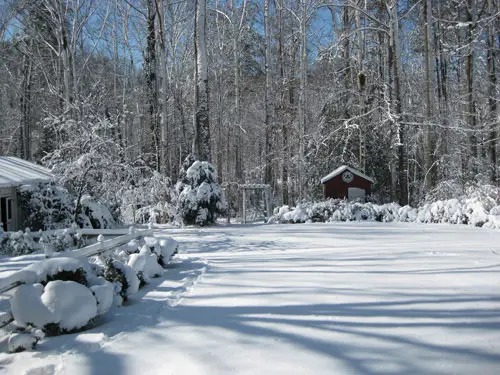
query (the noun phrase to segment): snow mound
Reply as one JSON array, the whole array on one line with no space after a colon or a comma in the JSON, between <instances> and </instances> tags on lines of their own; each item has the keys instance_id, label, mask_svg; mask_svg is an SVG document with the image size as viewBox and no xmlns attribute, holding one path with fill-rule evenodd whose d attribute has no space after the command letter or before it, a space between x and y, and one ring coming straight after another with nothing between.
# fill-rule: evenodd
<instances>
[{"instance_id":1,"label":"snow mound","mask_svg":"<svg viewBox=\"0 0 500 375\"><path fill-rule=\"evenodd\" d=\"M129 253L134 253L138 251L139 247L138 241L135 239L132 240L127 243L127 244L120 247L120 250Z\"/></svg>"},{"instance_id":2,"label":"snow mound","mask_svg":"<svg viewBox=\"0 0 500 375\"><path fill-rule=\"evenodd\" d=\"M56 280L48 283L40 299L52 314L52 321L61 333L70 332L81 329L88 325L98 314L97 301L90 289L78 283L71 281L64 281ZM46 325L45 327L46 331L50 331Z\"/></svg>"},{"instance_id":3,"label":"snow mound","mask_svg":"<svg viewBox=\"0 0 500 375\"><path fill-rule=\"evenodd\" d=\"M8 349L9 353L16 353L24 351L29 350L35 349L36 344L39 340L38 337L28 333L15 333L10 336L8 342Z\"/></svg>"},{"instance_id":4,"label":"snow mound","mask_svg":"<svg viewBox=\"0 0 500 375\"><path fill-rule=\"evenodd\" d=\"M118 288L120 296L121 296L125 302L127 299L138 291L140 285L140 281L136 274L135 270L129 265L121 262L117 260L111 260L105 264L104 277L109 281L119 286Z\"/></svg>"},{"instance_id":5,"label":"snow mound","mask_svg":"<svg viewBox=\"0 0 500 375\"><path fill-rule=\"evenodd\" d=\"M129 259L128 265L133 268L137 275L142 278L145 283L149 282L152 277L158 277L162 275L164 271L158 262L158 258L156 254L152 253L147 245L144 245L138 254L132 254Z\"/></svg>"},{"instance_id":6,"label":"snow mound","mask_svg":"<svg viewBox=\"0 0 500 375\"><path fill-rule=\"evenodd\" d=\"M84 285L87 285L87 275L90 274L90 267L88 262L79 259L66 257L59 257L55 258L46 259L28 266L23 270L26 275L35 274L35 280L33 280L31 275L29 280L25 280L26 283L31 283L35 282L44 283L56 279L63 279L76 281Z\"/></svg>"},{"instance_id":7,"label":"snow mound","mask_svg":"<svg viewBox=\"0 0 500 375\"><path fill-rule=\"evenodd\" d=\"M94 295L97 302L97 311L98 315L102 315L106 313L112 307L114 299L114 287L112 283L103 279L103 283L100 285L95 285L90 287L90 289Z\"/></svg>"},{"instance_id":8,"label":"snow mound","mask_svg":"<svg viewBox=\"0 0 500 375\"><path fill-rule=\"evenodd\" d=\"M161 266L165 267L175 254L177 254L178 250L178 242L174 240L174 239L170 237L166 237L166 238L161 239L159 243L160 249L160 254L157 255L159 255L158 262Z\"/></svg>"},{"instance_id":9,"label":"snow mound","mask_svg":"<svg viewBox=\"0 0 500 375\"><path fill-rule=\"evenodd\" d=\"M33 285L22 285L17 288L10 300L11 312L17 324L23 327L30 325L32 325L40 328L53 321L52 313L42 301L41 297L43 293L43 286L40 284L35 284Z\"/></svg>"}]
</instances>

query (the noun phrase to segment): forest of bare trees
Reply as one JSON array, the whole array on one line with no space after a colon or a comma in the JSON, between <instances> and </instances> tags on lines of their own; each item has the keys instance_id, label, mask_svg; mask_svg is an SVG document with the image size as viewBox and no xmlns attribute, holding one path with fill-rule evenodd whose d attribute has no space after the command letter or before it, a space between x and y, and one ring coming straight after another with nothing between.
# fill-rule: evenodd
<instances>
[{"instance_id":1,"label":"forest of bare trees","mask_svg":"<svg viewBox=\"0 0 500 375\"><path fill-rule=\"evenodd\" d=\"M85 188L84 180L100 167L122 183L134 183L138 176L126 170L155 170L176 181L184 159L191 153L216 165L220 184L265 183L272 185L275 204L293 204L302 199L321 198L320 178L344 163L375 177L374 200L418 204L427 197L448 198L475 184L498 184L499 89L497 81L500 58L500 2L493 0L25 0L0 0L0 155L12 155L72 170L71 178Z\"/></svg>"}]
</instances>

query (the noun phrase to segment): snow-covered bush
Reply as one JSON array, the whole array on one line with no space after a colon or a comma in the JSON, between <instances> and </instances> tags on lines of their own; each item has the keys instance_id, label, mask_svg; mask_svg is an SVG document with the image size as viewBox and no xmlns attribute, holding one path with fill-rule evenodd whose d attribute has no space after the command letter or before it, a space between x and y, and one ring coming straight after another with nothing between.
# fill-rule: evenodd
<instances>
[{"instance_id":1,"label":"snow-covered bush","mask_svg":"<svg viewBox=\"0 0 500 375\"><path fill-rule=\"evenodd\" d=\"M35 349L36 345L43 335L41 335L29 332L15 332L9 336L8 343L8 353L17 353L22 352L27 350L31 350Z\"/></svg>"},{"instance_id":2,"label":"snow-covered bush","mask_svg":"<svg viewBox=\"0 0 500 375\"><path fill-rule=\"evenodd\" d=\"M40 249L39 243L38 245L29 234L29 232L18 231L11 233L0 235L0 254L5 255L9 255L16 256L23 255L31 253Z\"/></svg>"},{"instance_id":3,"label":"snow-covered bush","mask_svg":"<svg viewBox=\"0 0 500 375\"><path fill-rule=\"evenodd\" d=\"M217 178L215 168L209 162L196 160L191 156L187 157L181 171L180 180L176 185L176 191L177 195L176 200L177 214L184 224L194 224L202 226L214 223L218 214L222 214L226 209L226 203L223 197L220 187L216 181Z\"/></svg>"},{"instance_id":4,"label":"snow-covered bush","mask_svg":"<svg viewBox=\"0 0 500 375\"><path fill-rule=\"evenodd\" d=\"M53 182L49 183L41 183L29 185L23 185L18 189L19 193L20 203L24 214L25 220L22 226L31 228L33 230L50 230L70 227L74 220L74 198L67 190Z\"/></svg>"},{"instance_id":5,"label":"snow-covered bush","mask_svg":"<svg viewBox=\"0 0 500 375\"><path fill-rule=\"evenodd\" d=\"M127 299L138 291L140 285L140 281L132 267L117 260L110 259L105 263L104 274L104 278L110 282L117 286L118 292L121 297L123 301L127 301Z\"/></svg>"},{"instance_id":6,"label":"snow-covered bush","mask_svg":"<svg viewBox=\"0 0 500 375\"><path fill-rule=\"evenodd\" d=\"M144 245L141 249L139 253L131 254L129 258L128 265L133 268L139 279L142 285L149 283L151 278L158 277L162 275L164 271L158 262L158 258L157 254L151 252L148 246Z\"/></svg>"},{"instance_id":7,"label":"snow-covered bush","mask_svg":"<svg viewBox=\"0 0 500 375\"><path fill-rule=\"evenodd\" d=\"M101 229L102 228L111 228L116 226L116 222L109 208L106 204L95 199L88 195L81 196L78 204L76 197L72 195L69 191L53 182L49 183L41 183L30 185L23 185L19 190L20 203L22 208L25 219L23 225L34 230L50 230L66 228L70 227L75 220L75 212L79 203L79 213L76 218L77 224L81 227Z\"/></svg>"},{"instance_id":8,"label":"snow-covered bush","mask_svg":"<svg viewBox=\"0 0 500 375\"><path fill-rule=\"evenodd\" d=\"M84 285L88 285L88 276L90 272L90 265L86 261L74 258L66 257L58 257L56 258L50 258L32 264L24 268L24 271L32 272L35 278L31 282L45 285L51 281L59 280L64 281L72 281Z\"/></svg>"},{"instance_id":9,"label":"snow-covered bush","mask_svg":"<svg viewBox=\"0 0 500 375\"><path fill-rule=\"evenodd\" d=\"M14 318L17 324L22 327L31 326L39 328L49 335L56 335L74 332L88 327L98 315L97 301L90 289L83 285L72 281L66 281L56 280L48 283L45 287L41 284L21 285L15 292L10 301L11 309Z\"/></svg>"},{"instance_id":10,"label":"snow-covered bush","mask_svg":"<svg viewBox=\"0 0 500 375\"><path fill-rule=\"evenodd\" d=\"M101 229L108 228L112 228L116 226L116 222L108 206L102 202L96 200L88 195L83 195L80 201L81 207L81 212L77 220L80 227L87 228Z\"/></svg>"},{"instance_id":11,"label":"snow-covered bush","mask_svg":"<svg viewBox=\"0 0 500 375\"><path fill-rule=\"evenodd\" d=\"M49 335L57 335L74 332L84 329L93 323L98 314L97 301L90 289L81 284L71 281L63 281L57 280L52 281L47 284L41 297L42 303L47 307L51 314L50 319L51 321L43 326L43 331Z\"/></svg>"},{"instance_id":12,"label":"snow-covered bush","mask_svg":"<svg viewBox=\"0 0 500 375\"><path fill-rule=\"evenodd\" d=\"M158 263L164 268L172 258L172 257L178 253L178 243L172 238L168 237L159 241L159 247L160 253L156 255L158 255Z\"/></svg>"},{"instance_id":13,"label":"snow-covered bush","mask_svg":"<svg viewBox=\"0 0 500 375\"><path fill-rule=\"evenodd\" d=\"M436 223L465 224L481 227L500 228L500 209L495 198L496 190L484 188L476 191L472 191L467 195L457 199L441 200L425 204L417 209L409 206L401 207L395 203L379 205L371 203L355 203L342 200L330 200L319 202L304 202L293 208L286 206L275 208L273 216L269 219L269 223L294 223L317 222L355 221L372 221L387 222L398 221L403 222Z\"/></svg>"},{"instance_id":14,"label":"snow-covered bush","mask_svg":"<svg viewBox=\"0 0 500 375\"><path fill-rule=\"evenodd\" d=\"M102 280L99 284L91 286L90 289L95 297L97 302L97 309L98 315L102 315L108 311L112 306L114 299L114 293L115 289L113 284L103 278L99 278L97 279Z\"/></svg>"},{"instance_id":15,"label":"snow-covered bush","mask_svg":"<svg viewBox=\"0 0 500 375\"><path fill-rule=\"evenodd\" d=\"M151 222L158 223L165 223L173 220L175 213L175 208L172 202L174 194L171 179L155 171L150 176L146 176L124 190L121 195L121 214L124 222L131 223L140 223L142 224Z\"/></svg>"}]
</instances>

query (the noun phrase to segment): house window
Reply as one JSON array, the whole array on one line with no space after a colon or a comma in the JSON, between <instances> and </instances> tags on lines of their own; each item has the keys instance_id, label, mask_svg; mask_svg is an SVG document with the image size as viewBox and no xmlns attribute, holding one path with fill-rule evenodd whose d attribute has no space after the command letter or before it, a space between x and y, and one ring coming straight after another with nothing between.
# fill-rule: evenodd
<instances>
[{"instance_id":1,"label":"house window","mask_svg":"<svg viewBox=\"0 0 500 375\"><path fill-rule=\"evenodd\" d=\"M11 221L13 216L12 207L12 199L7 199L7 221Z\"/></svg>"}]
</instances>

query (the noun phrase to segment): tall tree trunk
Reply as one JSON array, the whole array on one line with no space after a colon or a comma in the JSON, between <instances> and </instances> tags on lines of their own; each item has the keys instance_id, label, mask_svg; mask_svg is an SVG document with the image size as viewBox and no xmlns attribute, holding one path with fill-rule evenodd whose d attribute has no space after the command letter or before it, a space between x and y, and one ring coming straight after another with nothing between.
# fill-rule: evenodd
<instances>
[{"instance_id":1,"label":"tall tree trunk","mask_svg":"<svg viewBox=\"0 0 500 375\"><path fill-rule=\"evenodd\" d=\"M494 19L495 9L493 4L493 0L488 0L489 15L492 19L488 27L487 34L487 44L488 48L487 55L488 87L489 119L490 124L489 145L489 160L491 165L490 180L492 184L497 184L497 128L498 124L497 105L497 100L496 95L497 91L496 84L497 84L495 58L496 58L495 41L495 24Z\"/></svg>"},{"instance_id":2,"label":"tall tree trunk","mask_svg":"<svg viewBox=\"0 0 500 375\"><path fill-rule=\"evenodd\" d=\"M474 40L474 27L473 23L474 19L473 14L476 5L474 0L467 0L466 15L466 21L468 22L467 31L467 53L465 63L466 89L467 113L467 119L470 135L469 139L470 145L471 158L469 160L469 166L468 171L473 179L477 173L478 153L478 149L476 133L476 114L473 90L474 48L473 44Z\"/></svg>"},{"instance_id":3,"label":"tall tree trunk","mask_svg":"<svg viewBox=\"0 0 500 375\"><path fill-rule=\"evenodd\" d=\"M432 86L431 73L432 69L431 64L431 48L430 44L431 32L431 21L432 9L431 0L423 0L424 36L424 47L425 69L425 113L424 136L424 175L425 191L427 191L435 186L437 178L437 168L435 164L434 151L435 134L433 125L431 124L432 114L432 107L431 94Z\"/></svg>"},{"instance_id":4,"label":"tall tree trunk","mask_svg":"<svg viewBox=\"0 0 500 375\"><path fill-rule=\"evenodd\" d=\"M304 0L301 4L300 31L300 85L298 129L299 146L298 165L298 190L299 200L304 199L305 177L304 171L305 143L305 131L306 121L307 99L307 12L306 1Z\"/></svg>"},{"instance_id":5,"label":"tall tree trunk","mask_svg":"<svg viewBox=\"0 0 500 375\"><path fill-rule=\"evenodd\" d=\"M272 184L272 139L273 135L272 126L272 119L271 92L270 94L271 86L271 74L269 66L270 64L270 37L269 14L269 0L264 0L264 21L265 43L265 99L264 97L265 105L265 159L265 167L264 180L266 184Z\"/></svg>"},{"instance_id":6,"label":"tall tree trunk","mask_svg":"<svg viewBox=\"0 0 500 375\"><path fill-rule=\"evenodd\" d=\"M277 13L278 19L279 34L278 45L278 65L280 77L280 119L282 123L282 167L281 171L282 187L282 205L289 205L288 179L289 175L288 169L289 167L289 144L288 140L289 126L286 116L286 100L285 95L286 91L285 82L285 72L284 49L284 21L283 16L284 4L284 0L279 0L279 8ZM291 117L290 112L287 116Z\"/></svg>"},{"instance_id":7,"label":"tall tree trunk","mask_svg":"<svg viewBox=\"0 0 500 375\"><path fill-rule=\"evenodd\" d=\"M397 169L397 178L396 187L399 204L404 205L408 204L407 164L406 149L406 131L405 126L401 123L402 109L399 64L401 60L400 56L399 37L398 2L398 0L391 0L390 12L391 20L390 27L391 25L390 35L391 39L390 54L390 64L392 68L393 81L392 96L392 102L393 106L396 136L395 145L396 149Z\"/></svg>"},{"instance_id":8,"label":"tall tree trunk","mask_svg":"<svg viewBox=\"0 0 500 375\"><path fill-rule=\"evenodd\" d=\"M244 183L244 175L243 171L244 167L243 162L243 151L242 147L243 143L241 108L240 76L240 64L239 41L240 29L236 17L233 17L232 26L233 24L233 36L232 40L233 46L234 81L235 98L234 96L235 104L236 136L236 157L235 172L236 180L240 183ZM231 6L234 14L235 8L234 1L232 1ZM267 111L266 113L266 121L267 119ZM266 77L266 84L267 82L267 75Z\"/></svg>"},{"instance_id":9,"label":"tall tree trunk","mask_svg":"<svg viewBox=\"0 0 500 375\"><path fill-rule=\"evenodd\" d=\"M160 139L160 130L158 122L158 92L157 71L156 48L156 27L155 25L157 12L154 0L148 0L147 5L148 16L147 21L147 48L145 54L145 76L147 96L148 119L151 136L147 138L151 140L149 152L153 153L153 160L150 166L159 171L161 166L160 156L161 152Z\"/></svg>"},{"instance_id":10,"label":"tall tree trunk","mask_svg":"<svg viewBox=\"0 0 500 375\"><path fill-rule=\"evenodd\" d=\"M211 155L210 133L209 114L209 99L208 76L208 67L206 43L206 0L195 0L195 24L194 39L195 67L195 72L194 79L195 83L194 104L194 127L193 152L199 160L211 161Z\"/></svg>"},{"instance_id":11,"label":"tall tree trunk","mask_svg":"<svg viewBox=\"0 0 500 375\"><path fill-rule=\"evenodd\" d=\"M165 11L165 5L164 0L160 0L157 11L158 17L159 42L160 52L161 80L161 117L160 121L161 135L161 158L163 162L163 171L169 176L172 170L170 148L170 133L168 117L168 73L167 50L166 46L165 23L164 17Z\"/></svg>"},{"instance_id":12,"label":"tall tree trunk","mask_svg":"<svg viewBox=\"0 0 500 375\"><path fill-rule=\"evenodd\" d=\"M23 159L30 160L31 158L31 98L32 72L33 70L32 57L28 54L23 54L22 73L22 78L20 94L20 118L21 122L19 128L19 141L20 157Z\"/></svg>"}]
</instances>

